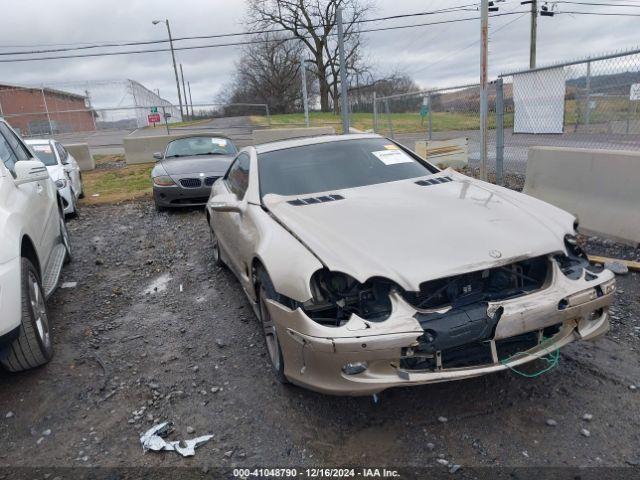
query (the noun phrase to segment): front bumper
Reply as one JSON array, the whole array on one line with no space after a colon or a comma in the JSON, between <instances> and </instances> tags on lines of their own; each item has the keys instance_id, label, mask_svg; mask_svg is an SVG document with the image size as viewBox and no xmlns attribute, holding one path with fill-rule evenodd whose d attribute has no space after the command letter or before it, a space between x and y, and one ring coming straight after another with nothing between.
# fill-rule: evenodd
<instances>
[{"instance_id":1,"label":"front bumper","mask_svg":"<svg viewBox=\"0 0 640 480\"><path fill-rule=\"evenodd\" d=\"M0 339L14 331L21 324L21 270L20 257L17 257L7 262L0 264Z\"/></svg>"},{"instance_id":2,"label":"front bumper","mask_svg":"<svg viewBox=\"0 0 640 480\"><path fill-rule=\"evenodd\" d=\"M486 342L490 357L488 361L464 367L448 368L439 351L434 356L435 368L423 370L404 368L403 362L419 344L419 339L425 332L414 316L417 312L398 294L392 294L393 311L390 317L382 323L366 322L354 315L342 327L328 327L317 324L300 309L292 310L271 300L268 307L275 324L283 353L286 377L293 383L325 394L348 395L369 395L393 387L417 385L470 378L515 367L542 357L576 340L592 340L604 334L609 328L609 307L612 302L615 285L614 275L606 269L589 282L583 277L574 281L565 277L554 262L552 278L548 287L521 297L487 304L487 312L503 311L492 338ZM533 346L514 355L501 355L497 346L525 335L539 339ZM363 372L351 375L345 374L342 369L346 363L366 362L368 368ZM543 338L551 329L554 334L549 338ZM563 308L558 307L563 300Z\"/></svg>"},{"instance_id":3,"label":"front bumper","mask_svg":"<svg viewBox=\"0 0 640 480\"><path fill-rule=\"evenodd\" d=\"M211 186L204 186L196 188L185 188L177 185L165 187L154 185L153 190L154 199L157 205L163 207L174 207L201 206L206 204L209 198L211 191Z\"/></svg>"}]
</instances>

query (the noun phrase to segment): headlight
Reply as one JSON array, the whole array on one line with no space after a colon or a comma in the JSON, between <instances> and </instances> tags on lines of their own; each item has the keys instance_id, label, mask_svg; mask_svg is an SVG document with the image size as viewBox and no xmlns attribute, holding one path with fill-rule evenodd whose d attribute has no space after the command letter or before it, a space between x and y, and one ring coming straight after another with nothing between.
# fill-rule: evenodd
<instances>
[{"instance_id":1,"label":"headlight","mask_svg":"<svg viewBox=\"0 0 640 480\"><path fill-rule=\"evenodd\" d=\"M171 177L167 175L161 175L153 178L153 182L155 185L162 186L171 186L175 185L175 183Z\"/></svg>"},{"instance_id":2,"label":"headlight","mask_svg":"<svg viewBox=\"0 0 640 480\"><path fill-rule=\"evenodd\" d=\"M62 189L66 187L67 185L67 180L65 179L60 179L55 181L55 184L58 189Z\"/></svg>"},{"instance_id":3,"label":"headlight","mask_svg":"<svg viewBox=\"0 0 640 480\"><path fill-rule=\"evenodd\" d=\"M352 314L371 321L385 321L391 313L391 301L389 297L391 289L396 285L392 282L382 278L373 278L361 283L345 273L337 272L332 272L325 268L315 272L311 279L311 290L313 294L313 299L303 305L303 309L307 315L315 321L327 326L340 326L347 322Z\"/></svg>"}]
</instances>

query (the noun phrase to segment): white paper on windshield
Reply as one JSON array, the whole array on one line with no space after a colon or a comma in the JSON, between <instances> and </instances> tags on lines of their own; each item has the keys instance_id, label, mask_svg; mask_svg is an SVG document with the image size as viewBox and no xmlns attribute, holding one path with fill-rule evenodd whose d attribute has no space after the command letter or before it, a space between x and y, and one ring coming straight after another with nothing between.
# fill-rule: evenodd
<instances>
[{"instance_id":1,"label":"white paper on windshield","mask_svg":"<svg viewBox=\"0 0 640 480\"><path fill-rule=\"evenodd\" d=\"M212 139L212 143L221 147L225 147L227 144L227 140L225 139Z\"/></svg>"},{"instance_id":2,"label":"white paper on windshield","mask_svg":"<svg viewBox=\"0 0 640 480\"><path fill-rule=\"evenodd\" d=\"M412 163L414 160L409 156L401 150L386 150L370 152L386 165L392 165L404 163Z\"/></svg>"}]
</instances>

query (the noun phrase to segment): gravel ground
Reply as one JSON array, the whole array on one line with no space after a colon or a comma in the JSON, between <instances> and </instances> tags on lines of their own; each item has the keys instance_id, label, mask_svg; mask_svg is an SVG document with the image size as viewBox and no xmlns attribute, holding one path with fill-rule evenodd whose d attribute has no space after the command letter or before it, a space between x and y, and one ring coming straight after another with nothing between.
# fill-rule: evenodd
<instances>
[{"instance_id":1,"label":"gravel ground","mask_svg":"<svg viewBox=\"0 0 640 480\"><path fill-rule=\"evenodd\" d=\"M122 204L85 207L70 224L75 259L64 271L63 282L77 282L77 287L59 289L51 299L50 312L55 321L55 357L46 367L20 374L0 373L0 466L191 466L204 469L216 466L343 466L347 465L434 466L445 473L453 464L462 465L461 473L473 466L623 466L640 465L640 275L633 273L620 277L611 334L595 343L572 344L563 350L559 367L533 380L507 372L460 382L386 391L377 405L369 398L336 398L274 383L258 325L238 283L229 272L212 266L207 227L202 210L157 213L149 200ZM196 451L195 457L185 459L171 452L143 454L138 436L156 422L174 421L173 440L212 433L213 439ZM599 253L623 252L630 259L639 252L594 240Z\"/></svg>"}]
</instances>

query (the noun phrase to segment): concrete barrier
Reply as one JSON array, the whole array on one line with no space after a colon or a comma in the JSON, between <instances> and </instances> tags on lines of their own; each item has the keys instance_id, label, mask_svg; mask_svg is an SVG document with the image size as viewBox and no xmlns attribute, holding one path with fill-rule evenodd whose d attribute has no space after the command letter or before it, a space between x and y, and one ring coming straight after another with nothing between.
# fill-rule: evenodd
<instances>
[{"instance_id":1,"label":"concrete barrier","mask_svg":"<svg viewBox=\"0 0 640 480\"><path fill-rule=\"evenodd\" d=\"M441 165L445 167L460 168L464 167L468 165L468 138L464 137L446 140L417 141L415 145L415 152L423 158L436 165Z\"/></svg>"},{"instance_id":2,"label":"concrete barrier","mask_svg":"<svg viewBox=\"0 0 640 480\"><path fill-rule=\"evenodd\" d=\"M292 128L270 129L265 129L253 130L252 134L253 138L254 144L259 144L294 138L323 135L331 135L335 134L335 129L332 127L311 127L309 128Z\"/></svg>"},{"instance_id":3,"label":"concrete barrier","mask_svg":"<svg viewBox=\"0 0 640 480\"><path fill-rule=\"evenodd\" d=\"M640 152L608 150L579 149L555 147L531 147L529 151L524 192L562 208L574 214L579 218L581 231L605 236L631 244L636 245L640 243Z\"/></svg>"},{"instance_id":4,"label":"concrete barrier","mask_svg":"<svg viewBox=\"0 0 640 480\"><path fill-rule=\"evenodd\" d=\"M91 152L88 143L78 143L66 144L62 144L68 152L75 158L79 166L81 171L89 171L95 169L95 163Z\"/></svg>"},{"instance_id":5,"label":"concrete barrier","mask_svg":"<svg viewBox=\"0 0 640 480\"><path fill-rule=\"evenodd\" d=\"M185 134L172 134L168 135L146 136L130 136L124 137L123 142L126 164L136 164L154 162L153 154L156 152L164 152L167 145L172 140L186 136Z\"/></svg>"}]
</instances>

